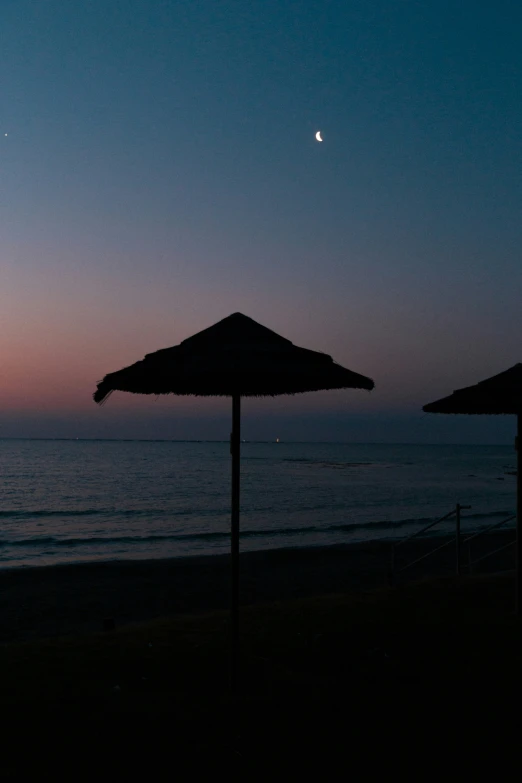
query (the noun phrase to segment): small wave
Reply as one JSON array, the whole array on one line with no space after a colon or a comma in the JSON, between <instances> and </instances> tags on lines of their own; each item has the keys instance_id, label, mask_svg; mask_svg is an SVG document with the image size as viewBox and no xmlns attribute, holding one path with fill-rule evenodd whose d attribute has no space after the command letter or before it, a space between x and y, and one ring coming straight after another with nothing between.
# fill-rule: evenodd
<instances>
[{"instance_id":1,"label":"small wave","mask_svg":"<svg viewBox=\"0 0 522 783\"><path fill-rule=\"evenodd\" d=\"M138 535L75 537L62 537L46 535L15 539L0 539L0 547L39 547L43 546L70 547L78 547L94 545L151 544L156 542L205 541L214 541L227 540L231 534L228 529L223 531L216 531ZM350 522L328 525L311 525L269 529L245 530L241 532L241 539L262 538L276 538L284 536L301 536L322 534L349 533L366 530L390 531L408 527L421 527L436 522L439 517L416 517L396 520L376 520L361 522ZM470 520L485 520L512 516L513 511L493 511L484 513L466 514L463 521ZM449 518L447 524L452 524L454 518ZM137 513L149 514L151 510Z\"/></svg>"},{"instance_id":2,"label":"small wave","mask_svg":"<svg viewBox=\"0 0 522 783\"><path fill-rule=\"evenodd\" d=\"M378 463L368 462L345 462L339 461L321 460L309 458L283 458L283 462L308 464L320 467L343 468L366 467L374 466Z\"/></svg>"},{"instance_id":3,"label":"small wave","mask_svg":"<svg viewBox=\"0 0 522 783\"><path fill-rule=\"evenodd\" d=\"M196 515L205 516L229 513L230 509L226 506L222 508L200 509L189 508L177 509L162 508L128 509L105 508L97 509L52 509L18 510L0 510L0 519L27 519L40 518L101 516L108 517L132 517L163 516L171 517Z\"/></svg>"},{"instance_id":4,"label":"small wave","mask_svg":"<svg viewBox=\"0 0 522 783\"><path fill-rule=\"evenodd\" d=\"M211 541L228 540L231 533L227 530L197 533L169 534L154 534L146 536L135 535L113 536L72 537L40 536L22 539L10 540L0 540L0 546L37 547L43 546L72 547L95 545L136 544L144 544L165 541ZM367 528L387 529L409 524L413 521L408 520L401 523L387 522L373 522L356 524L334 525L325 527L317 526L305 526L271 529L246 530L241 532L241 538L245 539L261 537L278 537L288 535L302 535L323 533L346 532Z\"/></svg>"},{"instance_id":5,"label":"small wave","mask_svg":"<svg viewBox=\"0 0 522 783\"><path fill-rule=\"evenodd\" d=\"M100 509L66 510L38 509L33 511L11 510L0 510L0 519L9 519L13 518L22 519L29 519L35 517L60 517L65 516L69 517L74 516L93 516L101 514L115 514L116 510Z\"/></svg>"},{"instance_id":6,"label":"small wave","mask_svg":"<svg viewBox=\"0 0 522 783\"><path fill-rule=\"evenodd\" d=\"M471 513L465 512L464 520L470 520L489 519L512 516L514 514L514 510L503 510L501 511L496 511L480 513Z\"/></svg>"},{"instance_id":7,"label":"small wave","mask_svg":"<svg viewBox=\"0 0 522 783\"><path fill-rule=\"evenodd\" d=\"M283 458L282 460L283 462L300 463L304 463L317 464L323 461L312 458Z\"/></svg>"},{"instance_id":8,"label":"small wave","mask_svg":"<svg viewBox=\"0 0 522 783\"><path fill-rule=\"evenodd\" d=\"M187 534L157 534L146 536L133 535L115 536L97 536L81 538L77 537L60 538L53 536L44 536L13 540L0 540L0 547L16 546L21 547L39 547L43 546L70 547L97 545L105 545L145 543L150 543L163 541L202 540L211 540L228 539L230 535L229 531L223 532L215 532ZM242 537L252 535L264 535L263 531L242 533Z\"/></svg>"},{"instance_id":9,"label":"small wave","mask_svg":"<svg viewBox=\"0 0 522 783\"><path fill-rule=\"evenodd\" d=\"M229 538L231 532L226 531L214 531L187 533L155 534L142 536L138 535L108 536L76 537L38 536L13 540L0 540L0 546L18 546L22 547L57 546L71 547L91 545L103 545L145 543L150 543L164 541L203 541L224 540ZM434 518L410 518L392 521L388 520L338 524L326 526L315 525L268 529L246 530L241 532L241 539L261 537L274 537L343 532L348 533L366 529L389 530L400 528L407 526L429 524Z\"/></svg>"}]
</instances>

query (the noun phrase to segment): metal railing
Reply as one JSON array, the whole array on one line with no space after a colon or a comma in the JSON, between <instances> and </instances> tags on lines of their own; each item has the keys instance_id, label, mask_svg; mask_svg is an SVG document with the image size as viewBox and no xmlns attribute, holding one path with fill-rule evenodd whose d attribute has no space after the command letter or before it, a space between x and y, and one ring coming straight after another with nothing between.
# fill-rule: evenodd
<instances>
[{"instance_id":1,"label":"metal railing","mask_svg":"<svg viewBox=\"0 0 522 783\"><path fill-rule=\"evenodd\" d=\"M496 523L463 538L461 532L461 525L462 511L472 509L469 505L456 504L455 508L447 514L391 545L391 558L389 576L389 581L392 586L397 575L429 557L454 544L455 548L455 563L457 576L461 576L462 566L462 559L461 554L463 546L467 546L467 572L471 575L473 566L494 555L516 544L516 539L490 551L473 560L472 556L471 543L483 536L502 527L508 523L516 519L516 514L511 515L500 522ZM398 568L396 560L396 552L398 548L409 542L452 517L455 517L455 532L454 537L448 533L448 538L427 552L417 557Z\"/></svg>"},{"instance_id":2,"label":"metal railing","mask_svg":"<svg viewBox=\"0 0 522 783\"><path fill-rule=\"evenodd\" d=\"M516 513L499 522L475 533L467 538L463 539L462 544L467 545L468 554L467 563L468 573L471 574L473 566L494 555L512 546L516 543L516 538L513 540L473 560L471 554L471 542L492 531L499 529L509 522L510 522L516 519Z\"/></svg>"},{"instance_id":3,"label":"metal railing","mask_svg":"<svg viewBox=\"0 0 522 783\"><path fill-rule=\"evenodd\" d=\"M392 542L389 581L393 585L396 575L402 572L454 543L456 548L456 570L458 576L461 572L461 535L460 531L461 521L461 511L466 510L471 508L471 506L465 506L457 503L455 509L421 529L409 535L397 542ZM449 519L455 515L456 522L455 539L451 538L438 546L409 562L399 568L396 567L396 550L401 546L407 543L443 522Z\"/></svg>"}]
</instances>

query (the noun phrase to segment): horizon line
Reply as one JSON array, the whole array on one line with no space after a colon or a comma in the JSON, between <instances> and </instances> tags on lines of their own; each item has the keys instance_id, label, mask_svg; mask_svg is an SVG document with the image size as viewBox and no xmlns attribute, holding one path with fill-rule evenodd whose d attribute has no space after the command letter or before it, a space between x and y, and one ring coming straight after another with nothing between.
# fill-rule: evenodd
<instances>
[{"instance_id":1,"label":"horizon line","mask_svg":"<svg viewBox=\"0 0 522 783\"><path fill-rule=\"evenodd\" d=\"M476 443L464 442L454 443L450 442L440 443L401 441L370 441L354 440L346 441L324 440L278 440L242 439L241 443L268 444L280 445L287 444L291 445L304 444L331 445L369 445L392 446L482 446L486 447L494 446L511 447L507 443ZM182 439L160 438L140 438L58 437L0 436L0 441L41 441L92 442L134 442L157 443L218 443L229 444L230 439Z\"/></svg>"}]
</instances>

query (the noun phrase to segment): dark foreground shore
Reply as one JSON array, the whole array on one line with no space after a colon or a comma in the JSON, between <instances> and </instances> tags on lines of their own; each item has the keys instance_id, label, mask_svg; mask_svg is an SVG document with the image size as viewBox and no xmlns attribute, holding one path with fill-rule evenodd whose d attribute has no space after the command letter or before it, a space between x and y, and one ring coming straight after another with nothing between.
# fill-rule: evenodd
<instances>
[{"instance_id":1,"label":"dark foreground shore","mask_svg":"<svg viewBox=\"0 0 522 783\"><path fill-rule=\"evenodd\" d=\"M513 578L511 574L437 578L404 584L396 589L364 590L246 606L241 611L240 688L234 697L229 690L229 612L183 614L118 628L114 631L0 645L0 702L2 706L2 780L171 781L372 781L509 780L519 765L519 715L522 696L522 637L520 617L513 612ZM87 579L85 569L77 569L87 583L109 588L109 581ZM306 562L297 554L287 562ZM89 603L85 595L79 603L87 610Z\"/></svg>"},{"instance_id":2,"label":"dark foreground shore","mask_svg":"<svg viewBox=\"0 0 522 783\"><path fill-rule=\"evenodd\" d=\"M228 555L161 560L110 562L31 568L3 569L0 573L0 642L4 643L100 631L105 619L113 620L116 627L162 617L225 609L229 606L230 584L230 560ZM357 590L368 590L389 585L391 545L385 541L350 546L277 550L241 554L241 601L243 605L300 599ZM456 573L456 554L453 539L417 539L397 549L396 564L398 569L447 540L449 545L440 552L397 574L396 583ZM476 559L515 540L513 530L484 535L473 545L472 558ZM513 569L515 565L514 545L474 566L474 573L495 572ZM468 550L465 545L462 549L462 573L467 574Z\"/></svg>"}]
</instances>

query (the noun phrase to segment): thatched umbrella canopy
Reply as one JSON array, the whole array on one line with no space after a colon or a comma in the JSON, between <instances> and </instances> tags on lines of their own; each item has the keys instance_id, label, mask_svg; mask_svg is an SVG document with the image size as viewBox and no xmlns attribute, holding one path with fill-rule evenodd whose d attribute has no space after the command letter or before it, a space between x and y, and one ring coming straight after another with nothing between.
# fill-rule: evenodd
<instances>
[{"instance_id":1,"label":"thatched umbrella canopy","mask_svg":"<svg viewBox=\"0 0 522 783\"><path fill-rule=\"evenodd\" d=\"M211 396L272 396L329 389L356 388L371 390L375 384L369 378L346 369L337 364L326 354L294 346L292 342L240 313L235 313L173 347L159 350L130 366L106 376L98 385L93 399L100 404L113 390L144 394L165 394Z\"/></svg>"},{"instance_id":2,"label":"thatched umbrella canopy","mask_svg":"<svg viewBox=\"0 0 522 783\"><path fill-rule=\"evenodd\" d=\"M522 612L522 460L521 456L522 440L522 363L518 363L505 371L482 381L473 386L454 391L451 395L424 406L423 411L431 413L466 414L509 414L517 416L517 435L515 441L515 447L517 451L517 499L516 503L517 521L517 611Z\"/></svg>"},{"instance_id":3,"label":"thatched umbrella canopy","mask_svg":"<svg viewBox=\"0 0 522 783\"><path fill-rule=\"evenodd\" d=\"M101 403L115 390L154 395L165 394L232 397L232 426L231 443L232 465L232 513L231 536L232 568L232 627L233 639L232 682L235 687L238 641L239 570L239 470L240 448L240 400L242 396L253 397L272 396L330 389L354 388L370 390L374 387L373 380L337 365L329 355L295 346L288 340L240 313L235 313L175 346L146 355L144 359L128 367L105 376L94 395L95 402Z\"/></svg>"}]
</instances>

